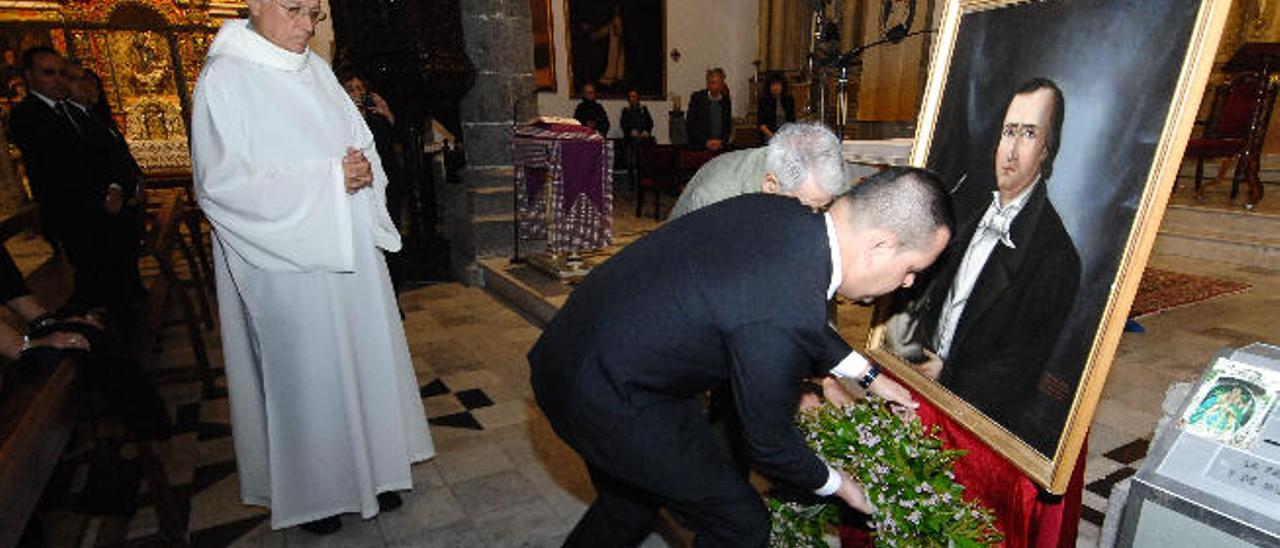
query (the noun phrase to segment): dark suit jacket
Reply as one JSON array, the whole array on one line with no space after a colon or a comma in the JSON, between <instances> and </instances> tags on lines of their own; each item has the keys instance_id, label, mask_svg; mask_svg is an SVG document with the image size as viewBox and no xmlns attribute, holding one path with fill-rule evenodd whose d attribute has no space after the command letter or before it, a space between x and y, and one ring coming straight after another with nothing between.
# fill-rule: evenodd
<instances>
[{"instance_id":1,"label":"dark suit jacket","mask_svg":"<svg viewBox=\"0 0 1280 548\"><path fill-rule=\"evenodd\" d=\"M653 123L652 118L646 106L639 103L636 107L625 107L622 112L620 118L620 123L623 133L624 139L629 139L631 130L638 130L646 132L651 132L653 128Z\"/></svg>"},{"instance_id":2,"label":"dark suit jacket","mask_svg":"<svg viewBox=\"0 0 1280 548\"><path fill-rule=\"evenodd\" d=\"M132 154L126 139L114 121L105 115L100 116L90 111L89 116L93 123L92 130L98 132L98 138L102 140L99 148L105 150L108 156L107 161L109 167L108 178L108 184L116 184L120 185L126 198L133 196L136 186L142 180L143 174L141 168Z\"/></svg>"},{"instance_id":3,"label":"dark suit jacket","mask_svg":"<svg viewBox=\"0 0 1280 548\"><path fill-rule=\"evenodd\" d=\"M574 118L584 125L592 125L602 136L607 138L611 125L607 113L601 104L597 102L583 99L575 109Z\"/></svg>"},{"instance_id":4,"label":"dark suit jacket","mask_svg":"<svg viewBox=\"0 0 1280 548\"><path fill-rule=\"evenodd\" d=\"M664 404L687 405L689 422L697 418L695 400L708 390L729 383L756 466L763 472L801 488L817 489L828 479L825 465L810 451L793 423L802 379L824 374L852 350L827 324L825 303L832 267L824 220L791 198L759 194L723 201L671 222L629 246L597 268L576 289L529 354L536 398L556 431L590 463L628 468L663 452L659 445L651 455L618 454L610 442L624 436L645 440L680 439L681 421L646 421L635 418L647 407Z\"/></svg>"},{"instance_id":5,"label":"dark suit jacket","mask_svg":"<svg viewBox=\"0 0 1280 548\"><path fill-rule=\"evenodd\" d=\"M1081 273L1080 258L1054 207L1048 200L1046 183L1038 184L1010 228L1014 249L998 243L977 280L957 326L940 379L943 385L1015 433L1029 429L1043 429L1041 412L1048 411L1036 402L1047 397L1039 388L1044 371L1074 302ZM972 238L985 206L963 222L935 276L931 280L921 310L921 334L926 346L932 348L940 312L964 254Z\"/></svg>"},{"instance_id":6,"label":"dark suit jacket","mask_svg":"<svg viewBox=\"0 0 1280 548\"><path fill-rule=\"evenodd\" d=\"M720 102L721 110L720 133L715 135L710 134L710 119L709 108L711 102L706 89L693 93L690 99L687 120L687 128L689 148L700 149L705 148L706 140L717 139L724 141L727 145L733 130L732 111L732 105L730 97L727 93L722 95Z\"/></svg>"},{"instance_id":7,"label":"dark suit jacket","mask_svg":"<svg viewBox=\"0 0 1280 548\"><path fill-rule=\"evenodd\" d=\"M778 120L776 114L775 97L767 95L762 97L758 103L757 110L757 117L758 125L766 125L771 131L776 132L780 126L786 123L795 121L795 113L794 98L789 95L781 95L781 100L785 116L785 120Z\"/></svg>"},{"instance_id":8,"label":"dark suit jacket","mask_svg":"<svg viewBox=\"0 0 1280 548\"><path fill-rule=\"evenodd\" d=\"M33 194L41 209L42 224L48 236L59 239L73 230L93 224L106 216L104 202L113 169L107 162L106 142L102 134L88 127L83 135L76 132L63 116L36 96L29 94L10 114L10 130L13 141L21 151Z\"/></svg>"}]
</instances>

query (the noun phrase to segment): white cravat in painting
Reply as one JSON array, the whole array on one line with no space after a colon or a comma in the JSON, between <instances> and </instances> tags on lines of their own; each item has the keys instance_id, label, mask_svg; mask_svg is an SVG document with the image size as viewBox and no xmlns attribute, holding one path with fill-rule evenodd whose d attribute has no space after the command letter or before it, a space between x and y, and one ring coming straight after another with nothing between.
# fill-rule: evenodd
<instances>
[{"instance_id":1,"label":"white cravat in painting","mask_svg":"<svg viewBox=\"0 0 1280 548\"><path fill-rule=\"evenodd\" d=\"M1007 205L1001 205L998 191L992 191L993 199L976 228L956 273L939 316L937 334L935 342L935 352L944 359L948 356L958 323L974 287L997 244L1001 244L1011 248L1015 246L1009 234L1012 223L1027 201L1039 180L1026 188Z\"/></svg>"}]
</instances>

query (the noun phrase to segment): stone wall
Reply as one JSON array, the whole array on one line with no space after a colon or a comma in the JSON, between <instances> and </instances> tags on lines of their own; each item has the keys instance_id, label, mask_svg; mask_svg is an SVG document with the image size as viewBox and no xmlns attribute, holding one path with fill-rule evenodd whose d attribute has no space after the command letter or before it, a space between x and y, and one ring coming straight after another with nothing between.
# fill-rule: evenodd
<instances>
[{"instance_id":1,"label":"stone wall","mask_svg":"<svg viewBox=\"0 0 1280 548\"><path fill-rule=\"evenodd\" d=\"M513 169L510 154L510 142L514 120L526 121L535 115L537 106L533 93L533 59L529 5L527 0L471 0L462 3L462 22L467 53L475 68L475 84L461 102L461 123L467 166L461 174L461 184L449 186L446 192L446 222L449 227L454 275L464 282L479 283L475 261L479 257L510 255L513 243L512 194Z\"/></svg>"}]
</instances>

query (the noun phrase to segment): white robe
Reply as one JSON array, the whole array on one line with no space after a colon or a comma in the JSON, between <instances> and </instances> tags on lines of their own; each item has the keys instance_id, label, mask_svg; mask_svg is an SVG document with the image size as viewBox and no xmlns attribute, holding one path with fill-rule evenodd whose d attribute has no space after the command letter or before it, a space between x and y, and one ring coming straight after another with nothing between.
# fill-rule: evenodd
<instances>
[{"instance_id":1,"label":"white robe","mask_svg":"<svg viewBox=\"0 0 1280 548\"><path fill-rule=\"evenodd\" d=\"M401 242L385 207L386 180L369 129L327 65L313 53L296 54L272 45L241 21L226 22L212 45L193 97L192 152L197 200L214 227L214 252L224 358L242 499L247 503L271 507L272 528L282 528L344 512L359 512L365 519L378 513L377 492L412 488L410 464L435 455L384 257L376 248L397 251ZM375 184L352 195L345 191L341 161L349 145L362 151L374 168Z\"/></svg>"}]
</instances>

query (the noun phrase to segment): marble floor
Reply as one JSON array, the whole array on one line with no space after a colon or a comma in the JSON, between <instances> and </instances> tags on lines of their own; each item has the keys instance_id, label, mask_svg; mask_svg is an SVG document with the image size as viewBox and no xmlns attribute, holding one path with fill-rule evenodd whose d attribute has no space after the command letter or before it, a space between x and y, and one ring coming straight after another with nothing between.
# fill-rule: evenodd
<instances>
[{"instance_id":1,"label":"marble floor","mask_svg":"<svg viewBox=\"0 0 1280 548\"><path fill-rule=\"evenodd\" d=\"M336 546L507 547L558 546L593 495L581 460L556 438L533 403L524 354L539 335L537 324L482 288L445 283L405 291L400 298L414 362L438 455L413 467L414 486L401 509L367 520L345 515L341 533L323 538L295 529L271 531L265 510L239 504L225 390L203 393L186 372L195 366L180 325L167 328L153 372L181 432L161 453L193 546ZM1077 545L1095 546L1110 488L1140 467L1168 384L1195 379L1216 350L1257 340L1280 342L1280 271L1234 266L1172 256L1157 256L1150 263L1164 269L1245 281L1253 286L1248 291L1143 318L1144 333L1124 334L1091 429L1086 477L1086 510ZM64 459L58 493L46 493L43 515L50 547L173 546L160 538L155 496L142 487L137 495L138 510L125 517L106 517L78 512L77 495L84 484L88 459L83 444ZM868 309L845 306L840 315L841 330L853 340L865 336ZM679 534L667 532L647 539L646 547L680 546ZM642 233L651 222L620 216L618 230ZM216 330L205 333L215 365L221 361ZM19 262L34 260L38 252L25 252ZM631 211L624 203L616 211Z\"/></svg>"}]
</instances>

